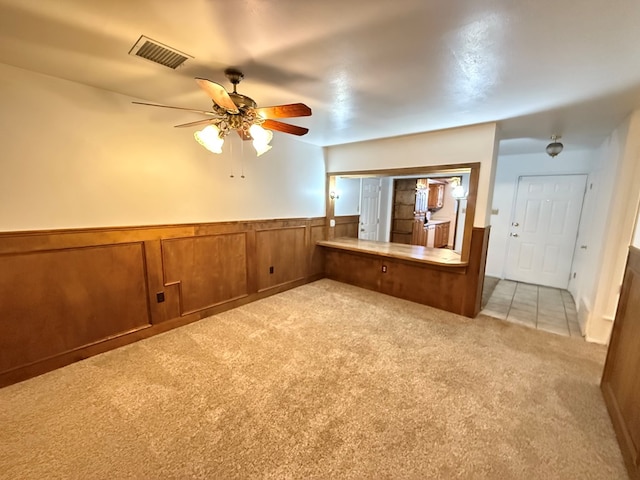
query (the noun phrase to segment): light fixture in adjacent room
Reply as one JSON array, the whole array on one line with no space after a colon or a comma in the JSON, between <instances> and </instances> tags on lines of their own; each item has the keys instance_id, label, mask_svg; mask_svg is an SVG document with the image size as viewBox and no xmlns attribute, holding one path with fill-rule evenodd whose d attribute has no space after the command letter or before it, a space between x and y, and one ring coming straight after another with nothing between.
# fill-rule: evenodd
<instances>
[{"instance_id":1,"label":"light fixture in adjacent room","mask_svg":"<svg viewBox=\"0 0 640 480\"><path fill-rule=\"evenodd\" d=\"M552 143L548 144L546 148L546 151L549 156L554 157L561 153L564 147L562 143L556 141L562 137L558 135L552 135L551 138L552 139Z\"/></svg>"},{"instance_id":2,"label":"light fixture in adjacent room","mask_svg":"<svg viewBox=\"0 0 640 480\"><path fill-rule=\"evenodd\" d=\"M467 195L461 183L461 177L455 177L451 179L450 184L452 188L451 193L455 200L461 200L465 199Z\"/></svg>"}]
</instances>

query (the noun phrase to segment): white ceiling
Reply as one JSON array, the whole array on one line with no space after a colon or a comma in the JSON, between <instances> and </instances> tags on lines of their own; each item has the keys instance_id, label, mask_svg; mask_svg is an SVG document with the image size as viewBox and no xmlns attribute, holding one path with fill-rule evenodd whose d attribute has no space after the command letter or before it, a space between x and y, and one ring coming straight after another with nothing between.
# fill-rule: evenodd
<instances>
[{"instance_id":1,"label":"white ceiling","mask_svg":"<svg viewBox=\"0 0 640 480\"><path fill-rule=\"evenodd\" d=\"M259 106L303 102L312 107L313 117L290 120L311 130L302 140L323 146L494 121L499 121L502 154L542 151L553 133L561 134L566 149L596 147L640 102L640 4L635 0L455 0L54 0L0 0L0 62L5 63L154 102L207 110L211 103L192 79L198 75L230 87L222 71L228 66L239 67L246 75L238 90L256 100ZM175 71L127 54L141 34L195 57ZM176 111L175 124L201 119L197 114Z\"/></svg>"}]
</instances>

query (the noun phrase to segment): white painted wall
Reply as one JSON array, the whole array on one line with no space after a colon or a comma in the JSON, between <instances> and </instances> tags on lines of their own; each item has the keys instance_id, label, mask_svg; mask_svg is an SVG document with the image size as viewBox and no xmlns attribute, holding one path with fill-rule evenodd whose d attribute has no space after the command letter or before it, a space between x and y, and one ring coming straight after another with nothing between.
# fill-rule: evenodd
<instances>
[{"instance_id":1,"label":"white painted wall","mask_svg":"<svg viewBox=\"0 0 640 480\"><path fill-rule=\"evenodd\" d=\"M336 177L336 190L340 193L340 198L335 201L335 209L334 213L336 216L347 215L360 215L361 198L362 192L361 186L362 178L354 178ZM378 232L378 237L380 241L389 241L390 235L390 230L392 203L392 194L393 180L389 177L380 177L381 184L380 207L380 220Z\"/></svg>"},{"instance_id":2,"label":"white painted wall","mask_svg":"<svg viewBox=\"0 0 640 480\"><path fill-rule=\"evenodd\" d=\"M609 338L616 309L629 246L631 242L640 204L640 110L635 110L630 117L617 128L599 149L596 164L591 178L597 188L594 203L596 205L593 223L587 238L589 255L583 262L584 284L579 287L578 309L579 315L586 327L586 338L591 341L605 344Z\"/></svg>"},{"instance_id":3,"label":"white painted wall","mask_svg":"<svg viewBox=\"0 0 640 480\"><path fill-rule=\"evenodd\" d=\"M491 228L486 267L486 275L504 278L505 263L511 222L519 177L525 175L588 174L592 169L594 158L594 153L588 150L576 151L565 150L558 156L554 158L549 157L545 152L534 154L499 156L496 171L493 199L493 209L499 212L491 216Z\"/></svg>"},{"instance_id":4,"label":"white painted wall","mask_svg":"<svg viewBox=\"0 0 640 480\"><path fill-rule=\"evenodd\" d=\"M635 227L634 236L632 240L632 245L637 248L640 248L640 211L637 219L636 220Z\"/></svg>"},{"instance_id":5,"label":"white painted wall","mask_svg":"<svg viewBox=\"0 0 640 480\"><path fill-rule=\"evenodd\" d=\"M199 119L196 114L132 105L133 98L0 64L0 140L2 147L0 186L0 231L109 226L145 225L254 219L325 216L325 163L322 149L296 140L288 135L275 133L271 151L257 159L251 145L245 141L241 158L240 140L226 142L223 155L214 155L195 143L192 129L174 129L173 125ZM240 177L243 164L245 179ZM229 178L232 168L236 178Z\"/></svg>"},{"instance_id":6,"label":"white painted wall","mask_svg":"<svg viewBox=\"0 0 640 480\"><path fill-rule=\"evenodd\" d=\"M604 256L607 223L610 216L611 202L624 146L627 137L628 121L612 133L608 138L594 153L594 161L592 170L588 178L582 216L578 236L573 268L576 278L570 280L569 289L576 302L580 326L583 333L587 332L587 324L592 316L593 307L597 293L598 276ZM605 337L600 343L607 342ZM582 250L581 246L587 247Z\"/></svg>"},{"instance_id":7,"label":"white painted wall","mask_svg":"<svg viewBox=\"0 0 640 480\"><path fill-rule=\"evenodd\" d=\"M360 211L361 179L359 178L352 178L336 177L336 190L339 194L339 198L335 200L334 214L337 216L346 215L359 215Z\"/></svg>"},{"instance_id":8,"label":"white painted wall","mask_svg":"<svg viewBox=\"0 0 640 480\"><path fill-rule=\"evenodd\" d=\"M327 171L332 172L367 171L372 170L439 165L448 165L477 162L481 164L474 225L478 227L488 226L491 206L492 185L496 151L496 123L484 124L439 131L327 147Z\"/></svg>"}]
</instances>

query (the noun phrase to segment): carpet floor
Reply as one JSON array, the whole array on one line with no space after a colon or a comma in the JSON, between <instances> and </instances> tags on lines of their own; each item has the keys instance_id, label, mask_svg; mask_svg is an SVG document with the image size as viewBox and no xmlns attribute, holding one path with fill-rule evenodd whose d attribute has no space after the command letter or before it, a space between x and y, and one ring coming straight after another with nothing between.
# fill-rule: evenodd
<instances>
[{"instance_id":1,"label":"carpet floor","mask_svg":"<svg viewBox=\"0 0 640 480\"><path fill-rule=\"evenodd\" d=\"M470 319L325 279L279 294L69 366L0 390L0 479L226 479L378 478L462 479L627 479L615 436L598 387L606 348L485 317Z\"/></svg>"}]
</instances>

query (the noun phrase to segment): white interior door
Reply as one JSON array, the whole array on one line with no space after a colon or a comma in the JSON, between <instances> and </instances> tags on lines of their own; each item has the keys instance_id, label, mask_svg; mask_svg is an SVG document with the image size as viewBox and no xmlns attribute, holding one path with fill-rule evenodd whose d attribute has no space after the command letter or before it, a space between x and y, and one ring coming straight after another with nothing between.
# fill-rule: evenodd
<instances>
[{"instance_id":1,"label":"white interior door","mask_svg":"<svg viewBox=\"0 0 640 480\"><path fill-rule=\"evenodd\" d=\"M362 181L361 205L360 218L359 238L366 240L378 240L379 217L380 209L380 195L381 187L379 178L363 178Z\"/></svg>"},{"instance_id":2,"label":"white interior door","mask_svg":"<svg viewBox=\"0 0 640 480\"><path fill-rule=\"evenodd\" d=\"M556 176L523 176L519 178L514 213L511 224L505 274L506 278L529 283L566 289L568 285L585 191L586 175L560 175Z\"/></svg>"}]
</instances>

